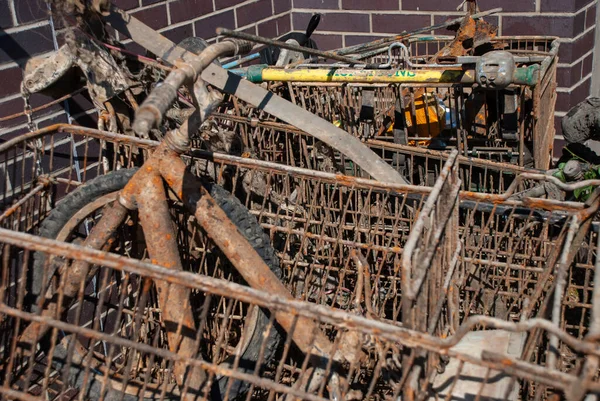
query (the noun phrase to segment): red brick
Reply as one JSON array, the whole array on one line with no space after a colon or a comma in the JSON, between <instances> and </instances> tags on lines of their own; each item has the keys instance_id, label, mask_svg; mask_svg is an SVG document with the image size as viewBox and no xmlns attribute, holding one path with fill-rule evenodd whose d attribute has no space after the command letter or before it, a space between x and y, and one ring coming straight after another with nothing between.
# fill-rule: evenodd
<instances>
[{"instance_id":1,"label":"red brick","mask_svg":"<svg viewBox=\"0 0 600 401\"><path fill-rule=\"evenodd\" d=\"M8 35L0 35L0 63L11 61L24 61L38 54L49 51L54 49L51 30L49 25L34 28L18 32Z\"/></svg>"},{"instance_id":2,"label":"red brick","mask_svg":"<svg viewBox=\"0 0 600 401\"><path fill-rule=\"evenodd\" d=\"M69 110L71 115L75 115L92 109L95 107L89 96L89 95L86 91L75 96L68 100Z\"/></svg>"},{"instance_id":3,"label":"red brick","mask_svg":"<svg viewBox=\"0 0 600 401\"><path fill-rule=\"evenodd\" d=\"M504 12L534 12L536 0L488 0L484 3L485 5L485 10L496 8L502 8Z\"/></svg>"},{"instance_id":4,"label":"red brick","mask_svg":"<svg viewBox=\"0 0 600 401\"><path fill-rule=\"evenodd\" d=\"M139 4L138 0L112 0L113 4L114 4L119 8L126 10L129 10L135 8L139 6Z\"/></svg>"},{"instance_id":5,"label":"red brick","mask_svg":"<svg viewBox=\"0 0 600 401\"><path fill-rule=\"evenodd\" d=\"M573 89L570 93L566 92L557 92L556 111L567 112L574 106L586 99L589 95L591 79L589 78L580 84L577 88Z\"/></svg>"},{"instance_id":6,"label":"red brick","mask_svg":"<svg viewBox=\"0 0 600 401\"><path fill-rule=\"evenodd\" d=\"M590 94L591 77L588 77L577 87L571 92L571 103L573 106L585 100Z\"/></svg>"},{"instance_id":7,"label":"red brick","mask_svg":"<svg viewBox=\"0 0 600 401\"><path fill-rule=\"evenodd\" d=\"M562 139L555 138L554 142L553 151L553 157L559 159L562 155L562 151L567 142ZM558 133L561 128L560 125L560 118L557 117L555 120L556 136L558 136Z\"/></svg>"},{"instance_id":8,"label":"red brick","mask_svg":"<svg viewBox=\"0 0 600 401\"><path fill-rule=\"evenodd\" d=\"M24 108L23 100L21 97L0 103L0 117L2 117L23 112ZM63 109L63 103L59 103L34 113L33 116L34 120L38 120L50 114L55 113ZM43 105L55 100L51 97L40 94L32 94L30 101L31 106L35 108ZM26 116L20 117L3 122L0 122L0 127L5 129L26 123L27 121Z\"/></svg>"},{"instance_id":9,"label":"red brick","mask_svg":"<svg viewBox=\"0 0 600 401\"><path fill-rule=\"evenodd\" d=\"M179 0L169 3L171 19L171 23L175 24L176 23L196 18L214 11L212 5L212 1L202 0Z\"/></svg>"},{"instance_id":10,"label":"red brick","mask_svg":"<svg viewBox=\"0 0 600 401\"><path fill-rule=\"evenodd\" d=\"M345 35L345 46L350 46L367 43L378 39L384 38L386 36L378 36L368 35L364 36L354 35Z\"/></svg>"},{"instance_id":11,"label":"red brick","mask_svg":"<svg viewBox=\"0 0 600 401\"><path fill-rule=\"evenodd\" d=\"M557 83L558 87L569 88L577 83L581 79L582 63L580 62L571 67L561 67L557 68Z\"/></svg>"},{"instance_id":12,"label":"red brick","mask_svg":"<svg viewBox=\"0 0 600 401\"><path fill-rule=\"evenodd\" d=\"M23 112L24 108L23 100L21 98L17 98L4 102L0 103L0 117L4 117L18 113ZM0 130L19 125L25 123L27 120L25 116L14 118L0 123ZM0 75L2 72L0 70Z\"/></svg>"},{"instance_id":13,"label":"red brick","mask_svg":"<svg viewBox=\"0 0 600 401\"><path fill-rule=\"evenodd\" d=\"M338 0L294 0L294 9L304 8L305 9L335 9L335 10L339 9L339 4Z\"/></svg>"},{"instance_id":14,"label":"red brick","mask_svg":"<svg viewBox=\"0 0 600 401\"><path fill-rule=\"evenodd\" d=\"M215 4L216 10L218 10L234 6L247 2L247 0L215 0Z\"/></svg>"},{"instance_id":15,"label":"red brick","mask_svg":"<svg viewBox=\"0 0 600 401\"><path fill-rule=\"evenodd\" d=\"M161 2L162 3L166 3L166 0L142 0L142 6L144 6L154 4Z\"/></svg>"},{"instance_id":16,"label":"red brick","mask_svg":"<svg viewBox=\"0 0 600 401\"><path fill-rule=\"evenodd\" d=\"M571 108L570 99L570 94L565 92L557 92L557 97L556 101L555 110L558 112L567 112Z\"/></svg>"},{"instance_id":17,"label":"red brick","mask_svg":"<svg viewBox=\"0 0 600 401\"><path fill-rule=\"evenodd\" d=\"M408 32L420 28L425 27L430 25L430 15L417 15L395 14L372 14L372 26L373 32L390 33L402 33L398 31L404 31Z\"/></svg>"},{"instance_id":18,"label":"red brick","mask_svg":"<svg viewBox=\"0 0 600 401\"><path fill-rule=\"evenodd\" d=\"M342 0L342 9L347 10L399 10L399 4L398 0L371 0L367 1L363 0Z\"/></svg>"},{"instance_id":19,"label":"red brick","mask_svg":"<svg viewBox=\"0 0 600 401\"><path fill-rule=\"evenodd\" d=\"M48 119L43 120L38 122L38 129L46 128L47 127L56 124L63 123L61 124L68 123L68 119L66 115L66 114L63 113ZM87 124L79 124L81 125L90 127L96 127L97 125L97 121L95 120L89 120L94 122L93 123L87 122Z\"/></svg>"},{"instance_id":20,"label":"red brick","mask_svg":"<svg viewBox=\"0 0 600 401\"><path fill-rule=\"evenodd\" d=\"M502 34L510 36L513 35L540 35L557 36L565 38L572 38L574 31L574 20L572 17L560 16L537 16L503 16L503 27Z\"/></svg>"},{"instance_id":21,"label":"red brick","mask_svg":"<svg viewBox=\"0 0 600 401\"><path fill-rule=\"evenodd\" d=\"M585 6L594 0L565 0L561 1L553 0L541 0L541 12L576 12L581 9Z\"/></svg>"},{"instance_id":22,"label":"red brick","mask_svg":"<svg viewBox=\"0 0 600 401\"><path fill-rule=\"evenodd\" d=\"M325 30L339 32L370 32L369 14L351 14L332 12L328 12L322 14L319 30L323 31ZM293 24L296 29L302 29L306 27L312 15L311 13L293 13Z\"/></svg>"},{"instance_id":23,"label":"red brick","mask_svg":"<svg viewBox=\"0 0 600 401\"><path fill-rule=\"evenodd\" d=\"M291 4L291 0L275 0L273 1L274 5L275 14L279 14L288 11L290 11L292 7Z\"/></svg>"},{"instance_id":24,"label":"red brick","mask_svg":"<svg viewBox=\"0 0 600 401\"><path fill-rule=\"evenodd\" d=\"M554 118L555 131L556 131L555 135L558 137L563 135L561 123L562 121L562 117L556 116ZM565 141L561 139L557 140L560 141L562 143L561 148L561 150L564 145Z\"/></svg>"},{"instance_id":25,"label":"red brick","mask_svg":"<svg viewBox=\"0 0 600 401\"><path fill-rule=\"evenodd\" d=\"M579 35L584 31L585 27L585 21L586 15L585 11L582 11L575 15L573 19L574 23L574 28L573 37L575 37Z\"/></svg>"},{"instance_id":26,"label":"red brick","mask_svg":"<svg viewBox=\"0 0 600 401\"><path fill-rule=\"evenodd\" d=\"M207 17L195 22L195 26L196 36L201 37L205 39L215 37L216 35L215 31L217 27L222 27L231 29L235 28L234 14L232 10L230 10L208 17Z\"/></svg>"},{"instance_id":27,"label":"red brick","mask_svg":"<svg viewBox=\"0 0 600 401\"><path fill-rule=\"evenodd\" d=\"M586 29L590 27L596 23L596 5L593 5L586 10L586 26L585 24Z\"/></svg>"},{"instance_id":28,"label":"red brick","mask_svg":"<svg viewBox=\"0 0 600 401\"><path fill-rule=\"evenodd\" d=\"M258 32L258 35L265 37L270 37L272 38L281 36L287 33L291 30L290 21L290 16L289 14L258 24L257 28Z\"/></svg>"},{"instance_id":29,"label":"red brick","mask_svg":"<svg viewBox=\"0 0 600 401\"><path fill-rule=\"evenodd\" d=\"M17 137L21 136L26 133L29 132L27 128L20 128L20 129L13 131L5 132L8 130L0 130L0 138L4 141L8 141Z\"/></svg>"},{"instance_id":30,"label":"red brick","mask_svg":"<svg viewBox=\"0 0 600 401\"><path fill-rule=\"evenodd\" d=\"M147 8L133 13L131 14L149 26L154 29L159 29L165 27L167 24L167 13L165 4L161 4L156 6Z\"/></svg>"},{"instance_id":31,"label":"red brick","mask_svg":"<svg viewBox=\"0 0 600 401\"><path fill-rule=\"evenodd\" d=\"M460 17L465 14L458 13L452 14L449 13L448 15L438 15L434 16L434 24L437 25L453 20ZM447 28L444 28L436 30L433 32L438 35L455 35L456 32L448 29ZM491 23L487 18L484 20Z\"/></svg>"},{"instance_id":32,"label":"red brick","mask_svg":"<svg viewBox=\"0 0 600 401\"><path fill-rule=\"evenodd\" d=\"M430 10L443 11L456 11L456 8L459 3L451 1L427 0L402 0L402 9L405 10L432 11Z\"/></svg>"},{"instance_id":33,"label":"red brick","mask_svg":"<svg viewBox=\"0 0 600 401\"><path fill-rule=\"evenodd\" d=\"M256 35L257 33L257 25L255 24L252 25L243 29L238 29L238 31L249 34Z\"/></svg>"},{"instance_id":34,"label":"red brick","mask_svg":"<svg viewBox=\"0 0 600 401\"><path fill-rule=\"evenodd\" d=\"M336 49L342 47L342 35L334 35L318 34L314 33L311 37L317 44L318 48L321 50L331 50Z\"/></svg>"},{"instance_id":35,"label":"red brick","mask_svg":"<svg viewBox=\"0 0 600 401\"><path fill-rule=\"evenodd\" d=\"M24 24L48 18L49 17L49 13L46 2L43 0L20 0L14 1L15 8L15 12L17 19L18 24Z\"/></svg>"},{"instance_id":36,"label":"red brick","mask_svg":"<svg viewBox=\"0 0 600 401\"><path fill-rule=\"evenodd\" d=\"M88 127L93 127L97 126L97 113L93 112L94 113L86 113L78 115L74 117L74 124L80 125Z\"/></svg>"},{"instance_id":37,"label":"red brick","mask_svg":"<svg viewBox=\"0 0 600 401\"><path fill-rule=\"evenodd\" d=\"M582 76L586 76L592 72L594 55L593 53L592 53L585 57L582 63L582 68L581 72Z\"/></svg>"},{"instance_id":38,"label":"red brick","mask_svg":"<svg viewBox=\"0 0 600 401\"><path fill-rule=\"evenodd\" d=\"M237 23L237 27L241 27L250 24L268 17L272 15L272 5L271 0L259 0L256 2L250 3L236 8Z\"/></svg>"},{"instance_id":39,"label":"red brick","mask_svg":"<svg viewBox=\"0 0 600 401\"><path fill-rule=\"evenodd\" d=\"M162 36L163 35L172 41L178 43L187 38L193 36L193 26L190 22L190 24L185 25L162 32Z\"/></svg>"},{"instance_id":40,"label":"red brick","mask_svg":"<svg viewBox=\"0 0 600 401\"><path fill-rule=\"evenodd\" d=\"M570 63L580 58L589 51L593 49L594 45L594 41L595 29L591 29L590 31L586 33L581 37L573 42L569 42L561 43L559 49L559 58L562 62L566 63Z\"/></svg>"},{"instance_id":41,"label":"red brick","mask_svg":"<svg viewBox=\"0 0 600 401\"><path fill-rule=\"evenodd\" d=\"M13 26L13 23L10 11L8 4L8 0L0 0L0 28L4 29L9 28Z\"/></svg>"},{"instance_id":42,"label":"red brick","mask_svg":"<svg viewBox=\"0 0 600 401\"><path fill-rule=\"evenodd\" d=\"M577 10L579 10L583 8L594 1L595 0L575 0L575 6Z\"/></svg>"}]
</instances>

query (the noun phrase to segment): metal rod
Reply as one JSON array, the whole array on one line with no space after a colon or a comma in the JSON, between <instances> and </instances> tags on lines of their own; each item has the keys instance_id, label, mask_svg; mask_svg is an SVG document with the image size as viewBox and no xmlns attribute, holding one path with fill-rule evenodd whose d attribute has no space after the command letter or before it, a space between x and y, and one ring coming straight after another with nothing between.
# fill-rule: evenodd
<instances>
[{"instance_id":1,"label":"metal rod","mask_svg":"<svg viewBox=\"0 0 600 401\"><path fill-rule=\"evenodd\" d=\"M366 51L372 48L381 46L391 42L400 41L409 37L448 27L459 23L466 17L462 16L461 17L439 24L421 28L408 32L386 38L379 39L371 42L334 50L333 53L340 55L350 54L359 51ZM503 8L496 8L488 11L477 13L470 16L474 19L480 18L501 12Z\"/></svg>"},{"instance_id":2,"label":"metal rod","mask_svg":"<svg viewBox=\"0 0 600 401\"><path fill-rule=\"evenodd\" d=\"M142 169L138 171L127 185L123 191L137 191L136 198L139 214L139 219L142 226L148 252L154 263L169 269L179 271L183 270L174 228L162 180L156 169ZM196 342L196 329L189 298L189 292L187 288L167 283L163 281L156 281L159 307L161 308L163 321L178 328L166 330L170 351L191 359L196 357L198 346ZM188 368L186 363L175 363L173 371L181 392L184 393L184 387L188 387L182 399L191 401L199 397L202 385L206 379L205 372L197 368Z\"/></svg>"},{"instance_id":3,"label":"metal rod","mask_svg":"<svg viewBox=\"0 0 600 401\"><path fill-rule=\"evenodd\" d=\"M233 37L267 45L273 46L298 52L302 52L321 57L351 64L361 64L361 61L350 57L347 57L333 53L304 47L283 42L273 39L265 38L263 37L242 32L219 27L216 31L217 34L229 37Z\"/></svg>"}]
</instances>

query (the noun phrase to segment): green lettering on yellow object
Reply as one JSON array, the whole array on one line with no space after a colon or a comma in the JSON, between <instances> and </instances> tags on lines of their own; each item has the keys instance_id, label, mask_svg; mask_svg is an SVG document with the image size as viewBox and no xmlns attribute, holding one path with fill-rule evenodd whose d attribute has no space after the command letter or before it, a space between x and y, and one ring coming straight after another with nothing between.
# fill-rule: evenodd
<instances>
[{"instance_id":1,"label":"green lettering on yellow object","mask_svg":"<svg viewBox=\"0 0 600 401\"><path fill-rule=\"evenodd\" d=\"M415 77L416 75L416 73L411 71L404 70L400 70L396 72L396 76L409 77Z\"/></svg>"}]
</instances>

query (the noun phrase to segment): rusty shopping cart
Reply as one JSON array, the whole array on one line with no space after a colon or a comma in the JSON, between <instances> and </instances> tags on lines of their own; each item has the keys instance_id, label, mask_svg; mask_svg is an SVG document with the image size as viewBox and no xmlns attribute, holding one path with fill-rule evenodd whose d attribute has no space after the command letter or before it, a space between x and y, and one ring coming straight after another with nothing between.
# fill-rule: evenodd
<instances>
[{"instance_id":1,"label":"rusty shopping cart","mask_svg":"<svg viewBox=\"0 0 600 401\"><path fill-rule=\"evenodd\" d=\"M25 234L36 231L47 212L61 196L106 170L136 166L155 142L75 127L61 126L27 135L1 146L0 163L4 175L2 193L2 254L2 393L8 398L58 398L112 391L135 398L169 399L182 396L173 377L173 366L182 358L166 348L161 312L155 306L150 280L186 288L198 310L199 332L186 334L200 340L202 355L184 362L206 372L210 380L202 396L210 398L210 383L231 376L230 394L239 381L247 384L250 399L273 399L293 396L304 399L329 399L340 395L346 399L449 398L453 396L485 396L503 399L548 398L557 393L575 401L583 393L597 391L597 292L594 279L597 268L598 231L588 218L598 205L544 200L507 201L505 196L461 192L455 153L444 166L433 188L401 186L232 156L195 151L187 159L192 170L210 176L240 198L269 235L281 262L285 284L297 300L286 300L225 281L229 276L168 271L145 261L78 247L76 237L68 244ZM101 266L95 281L81 290L67 317L42 317L26 307L29 265L37 253L49 256L45 260L81 260ZM319 369L295 349L291 332L284 336L276 358L269 358L267 334L259 347L258 370L245 374L238 354L257 307L274 311L264 331L276 330L274 312L309 320L331 340L330 361ZM182 228L178 235L186 260L199 260L201 270L220 265L208 252L214 248L207 237L191 242L186 218L174 207L173 216ZM34 320L49 326L53 337L45 352L28 353L17 340L17 333ZM102 141L119 150L104 163ZM113 250L125 256L136 246L132 238L127 245ZM494 348L482 346L493 338Z\"/></svg>"},{"instance_id":2,"label":"rusty shopping cart","mask_svg":"<svg viewBox=\"0 0 600 401\"><path fill-rule=\"evenodd\" d=\"M377 65L385 60L386 69L347 68L342 65L326 64L303 64L284 69L266 66L250 66L244 73L250 81L269 82L271 90L288 97L297 104L364 140L375 139L442 150L459 149L462 155L545 169L551 164L554 135L553 118L554 114L558 41L553 37L500 37L490 40L490 48L503 50L476 56L441 57L442 50L454 44L452 36L426 36L395 43L384 49L384 54L371 56L365 61ZM499 64L511 71L510 82L487 89L478 71L498 69ZM227 36L252 37L251 35L222 30Z\"/></svg>"},{"instance_id":3,"label":"rusty shopping cart","mask_svg":"<svg viewBox=\"0 0 600 401\"><path fill-rule=\"evenodd\" d=\"M318 139L291 125L283 123L268 113L249 106L244 102L234 97L229 97L223 103L218 113L213 113L210 120L202 127L201 138L194 141L197 148L220 152L314 170L366 178L373 178L350 159ZM400 173L409 184L432 186L439 175L448 156L447 152L394 143L379 139L366 139L365 145ZM504 193L519 173L542 173L543 171L495 161L459 155L457 160L462 189L475 192L496 193ZM524 179L520 184L520 190L527 190L538 183Z\"/></svg>"}]
</instances>

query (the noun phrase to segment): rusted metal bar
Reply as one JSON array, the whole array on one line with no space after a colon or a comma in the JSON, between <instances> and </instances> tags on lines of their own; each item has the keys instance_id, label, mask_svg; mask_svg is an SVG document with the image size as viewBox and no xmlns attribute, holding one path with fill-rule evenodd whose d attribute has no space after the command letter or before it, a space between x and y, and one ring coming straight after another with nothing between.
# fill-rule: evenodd
<instances>
[{"instance_id":1,"label":"rusted metal bar","mask_svg":"<svg viewBox=\"0 0 600 401\"><path fill-rule=\"evenodd\" d=\"M600 355L599 346L575 339L557 328L545 319L534 319L518 323L508 322L484 316L471 317L462 325L454 336L444 340L378 321L367 319L330 308L294 300L285 299L231 283L185 272L177 272L154 265L78 246L6 230L0 230L3 242L33 250L50 253L65 257L77 256L88 263L98 264L151 278L214 293L238 297L267 307L299 314L306 317L318 317L324 322L330 322L341 327L350 327L404 344L422 347L429 350L444 353L463 336L478 325L484 325L489 328L505 329L511 331L529 331L535 328L542 328L558 334L563 341L577 351L592 355ZM47 324L55 325L55 321L46 317L32 316L2 305L3 312L12 314L19 313L29 320L43 320ZM64 330L76 332L87 330L85 334L97 337L103 335L110 341L109 335L58 322ZM165 350L152 349L153 353L164 353L171 358L178 357ZM551 375L542 372L542 377L554 377L558 374L564 377L562 373L556 372ZM448 355L459 357L454 351L447 351ZM136 348L149 346L142 344L134 343ZM192 363L204 363L195 359ZM496 366L502 369L502 363ZM533 365L523 362L528 367Z\"/></svg>"},{"instance_id":2,"label":"rusted metal bar","mask_svg":"<svg viewBox=\"0 0 600 401\"><path fill-rule=\"evenodd\" d=\"M334 53L341 55L367 51L371 49L378 48L390 43L400 41L412 36L423 34L428 34L433 31L441 29L458 24L463 21L464 16L462 16L443 23L421 28L408 32L362 44L341 48L334 51ZM501 12L503 8L496 8L488 11L477 13L470 16L474 19L479 18Z\"/></svg>"},{"instance_id":3,"label":"rusted metal bar","mask_svg":"<svg viewBox=\"0 0 600 401\"><path fill-rule=\"evenodd\" d=\"M151 159L142 169L137 172L123 190L121 196L127 198L134 195L149 255L153 263L177 271L183 271L181 258L162 180L156 163L151 163L156 159ZM198 346L196 336L196 330L189 299L189 292L185 287L171 285L163 281L155 281L163 320L167 330L168 341L171 351L188 359L196 358ZM197 368L188 368L188 363L176 363L173 370L177 382L185 400L193 400L200 396L201 388L206 379L205 372Z\"/></svg>"},{"instance_id":4,"label":"rusted metal bar","mask_svg":"<svg viewBox=\"0 0 600 401\"><path fill-rule=\"evenodd\" d=\"M198 221L212 239L252 288L264 289L285 299L293 299L290 293L265 263L225 214L218 206L197 177L187 173L185 164L176 154L160 146L155 155L159 163L159 168L163 177L177 195L195 215ZM330 356L331 344L325 336L308 321L297 322L295 332L293 336L294 342L305 352L310 354L314 348L320 356ZM277 322L287 331L294 325L294 318L288 314L278 313L276 317ZM313 342L310 338L318 332Z\"/></svg>"},{"instance_id":5,"label":"rusted metal bar","mask_svg":"<svg viewBox=\"0 0 600 401\"><path fill-rule=\"evenodd\" d=\"M585 360L580 373L580 380L573 383L565 393L567 401L581 401L585 396L591 384L593 383L600 365L600 358L596 356L588 356ZM593 285L591 316L588 333L586 337L589 341L597 343L600 333L600 285ZM600 258L597 254L593 273L595 278L600 277ZM596 233L597 238L596 245L596 249L600 249L600 235Z\"/></svg>"},{"instance_id":6,"label":"rusted metal bar","mask_svg":"<svg viewBox=\"0 0 600 401\"><path fill-rule=\"evenodd\" d=\"M178 363L191 365L194 370L199 371L207 371L217 375L223 375L256 384L268 389L273 389L279 392L290 394L314 401L326 401L323 398L302 392L281 384L275 383L270 380L261 378L254 375L243 373L220 365L216 365L199 359L189 359L183 356L164 349L154 347L150 345L133 341L117 336L70 324L53 318L49 316L40 316L32 314L0 304L0 312L12 316L18 317L37 325L53 327L68 332L81 335L87 338L104 341L123 347L158 356Z\"/></svg>"},{"instance_id":7,"label":"rusted metal bar","mask_svg":"<svg viewBox=\"0 0 600 401\"><path fill-rule=\"evenodd\" d=\"M245 167L267 171L278 171L296 174L301 176L322 179L332 183L340 183L351 186L404 192L409 191L416 194L427 194L431 191L429 187L378 181L362 178L329 173L258 160L198 150L194 150L194 154L200 157L214 160L219 163L231 163L241 167ZM590 185L595 186L599 185L600 180L588 180L567 184L563 183L556 178L545 174L533 173L520 173L503 194L490 194L467 191L461 191L458 196L462 200L469 200L501 204L511 207L522 206L547 210L579 211L585 208L584 204L578 202L556 201L548 199L528 198L520 200L508 200L516 191L520 183L528 180L553 182L560 190L570 191ZM0 152L5 151L23 141L40 137L53 132L60 132L80 134L102 139L109 139L118 143L130 144L144 148L153 148L158 146L159 142L111 133L95 129L65 124L57 124L12 139L0 145ZM482 159L472 159L478 163Z\"/></svg>"},{"instance_id":8,"label":"rusted metal bar","mask_svg":"<svg viewBox=\"0 0 600 401\"><path fill-rule=\"evenodd\" d=\"M40 111L52 106L60 103L82 92L88 88L81 88L69 94L63 96L59 98L35 108L31 109L31 113L36 113L34 112ZM0 122L8 121L26 115L26 112L21 112L0 118Z\"/></svg>"},{"instance_id":9,"label":"rusted metal bar","mask_svg":"<svg viewBox=\"0 0 600 401\"><path fill-rule=\"evenodd\" d=\"M458 155L458 161L475 167L490 168L497 170L506 170L507 172L522 173L528 172L531 173L544 173L543 170L532 169L512 164L465 156L463 155ZM446 161L450 154L448 152L432 150L427 148L423 148L406 145L398 144L372 139L368 139L365 143L375 146L381 146L382 149L399 150L403 153L417 155L425 157L428 156L432 156Z\"/></svg>"},{"instance_id":10,"label":"rusted metal bar","mask_svg":"<svg viewBox=\"0 0 600 401\"><path fill-rule=\"evenodd\" d=\"M90 270L90 265L84 261L80 260L75 260L70 266L66 266L65 272L68 277L62 284L61 292L62 296L62 300L53 299L46 303L42 312L42 316L56 316L66 311L62 310L71 302L78 293L82 284L86 279L94 274L98 267L93 265ZM111 241L115 234L115 230L125 219L128 213L127 209L116 202L114 202L103 209L103 215L99 222L93 227L88 236L84 242L83 246L95 249L101 249ZM20 341L29 344L32 351L35 350L35 346L39 338L44 335L48 328L35 323L28 326L23 332L20 337ZM38 302L42 302L45 296L43 283L39 294L34 294L41 298ZM49 271L45 277L52 277L55 271Z\"/></svg>"},{"instance_id":11,"label":"rusted metal bar","mask_svg":"<svg viewBox=\"0 0 600 401\"><path fill-rule=\"evenodd\" d=\"M455 162L458 155L458 151L454 151L446 162L442 171L427 200L427 201L413 227L410 235L405 245L401 263L402 269L403 295L410 300L414 300L422 285L429 266L425 260L430 262L433 255L433 250L427 253L426 259L418 261L424 264L419 263L420 272L415 272L416 264L414 264L413 256L425 226L426 222L439 199L443 187L452 167ZM440 232L433 236L439 239L441 235L441 230ZM437 242L435 242L432 246L437 248ZM453 189L458 193L456 185ZM441 223L445 226L445 220ZM426 255L420 255L421 258Z\"/></svg>"},{"instance_id":12,"label":"rusted metal bar","mask_svg":"<svg viewBox=\"0 0 600 401\"><path fill-rule=\"evenodd\" d=\"M535 318L516 323L482 315L471 316L461 325L454 335L444 339L413 331L381 321L369 319L339 310L311 303L285 298L241 285L189 272L169 270L159 266L137 260L76 245L44 238L0 228L0 238L5 243L68 258L76 257L89 264L97 264L151 278L156 281L160 280L224 296L232 296L243 301L309 318L319 317L324 322L333 324L345 328L359 328L367 334L377 334L387 339L411 346L419 346L431 351L446 354L448 349L454 346L469 332L478 326L514 332L528 332L535 329L540 329L555 335L574 350L586 354L600 356L600 346L586 341L580 340L559 329L547 319Z\"/></svg>"},{"instance_id":13,"label":"rusted metal bar","mask_svg":"<svg viewBox=\"0 0 600 401\"><path fill-rule=\"evenodd\" d=\"M560 328L560 311L566 285L566 281L567 269L572 261L570 257L574 256L573 247L579 248L581 241L574 243L575 239L581 228L581 222L577 216L573 216L570 222L565 241L563 246L563 250L555 269L555 283L554 296L552 310L552 323ZM549 369L556 369L557 355L559 352L559 339L555 336L550 337L547 365Z\"/></svg>"},{"instance_id":14,"label":"rusted metal bar","mask_svg":"<svg viewBox=\"0 0 600 401\"><path fill-rule=\"evenodd\" d=\"M194 155L221 163L231 163L241 167L245 167L265 171L276 171L299 175L299 176L317 178L333 183L339 183L350 186L405 192L410 192L416 194L428 194L432 191L429 187L378 181L362 178L329 173L264 161L198 150L194 150ZM537 181L548 181L554 183L560 190L570 191L590 185L595 186L599 185L600 180L588 180L567 184L563 183L556 178L545 174L533 173L520 173L503 194L490 194L467 191L460 191L459 196L460 200L469 200L499 204L510 207L522 206L547 210L579 211L585 208L584 204L578 202L556 201L548 199L528 198L520 200L513 200L509 199L516 191L520 183L528 180ZM58 124L11 139L0 145L0 152L10 149L23 141L40 137L53 132L62 132L86 135L100 139L108 139L117 143L130 144L144 148L155 148L159 143L155 141L116 134L95 129L65 124ZM477 163L481 162L481 159L470 159Z\"/></svg>"},{"instance_id":15,"label":"rusted metal bar","mask_svg":"<svg viewBox=\"0 0 600 401\"><path fill-rule=\"evenodd\" d=\"M323 51L283 42L278 40L263 37L240 31L236 31L224 28L217 28L216 33L227 37L233 37L280 48L313 55L324 58L343 62L351 64L365 64L358 60L350 57L346 57L332 52Z\"/></svg>"},{"instance_id":16,"label":"rusted metal bar","mask_svg":"<svg viewBox=\"0 0 600 401\"><path fill-rule=\"evenodd\" d=\"M12 206L4 211L0 216L0 222L6 218L10 216L18 210L29 200L45 188L48 186L44 183L40 184L33 188L28 193Z\"/></svg>"}]
</instances>

